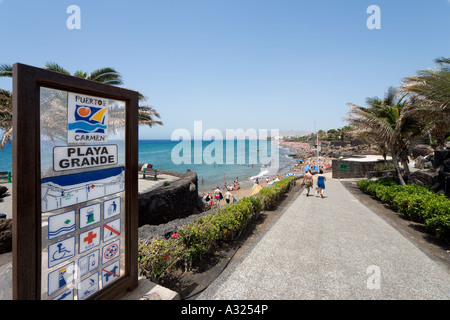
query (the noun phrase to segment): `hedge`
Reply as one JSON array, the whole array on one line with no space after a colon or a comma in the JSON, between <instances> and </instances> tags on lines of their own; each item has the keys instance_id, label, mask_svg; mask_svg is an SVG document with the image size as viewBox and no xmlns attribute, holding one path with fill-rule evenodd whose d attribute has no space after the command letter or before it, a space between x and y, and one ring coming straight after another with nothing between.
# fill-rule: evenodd
<instances>
[{"instance_id":1,"label":"hedge","mask_svg":"<svg viewBox=\"0 0 450 320\"><path fill-rule=\"evenodd\" d=\"M180 268L190 269L194 263L217 246L221 240L232 239L240 234L252 219L265 210L271 209L295 183L295 177L290 177L281 180L269 187L263 189L255 196L242 199L235 203L221 207L181 228L169 238L155 238L145 241L139 240L138 249L138 263L141 273L156 282L164 275Z\"/></svg>"},{"instance_id":2,"label":"hedge","mask_svg":"<svg viewBox=\"0 0 450 320\"><path fill-rule=\"evenodd\" d=\"M358 187L364 192L391 206L394 210L405 215L411 220L425 224L433 234L447 242L450 242L450 200L444 195L438 195L427 186L417 185L416 184L403 186L397 184L393 179L383 178L375 181L365 180L358 181Z\"/></svg>"}]
</instances>

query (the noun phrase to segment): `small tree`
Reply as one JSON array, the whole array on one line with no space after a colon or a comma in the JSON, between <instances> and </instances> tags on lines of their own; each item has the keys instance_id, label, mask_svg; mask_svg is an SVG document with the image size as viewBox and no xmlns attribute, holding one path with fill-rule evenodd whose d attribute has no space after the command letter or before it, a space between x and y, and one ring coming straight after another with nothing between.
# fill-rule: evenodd
<instances>
[{"instance_id":1,"label":"small tree","mask_svg":"<svg viewBox=\"0 0 450 320\"><path fill-rule=\"evenodd\" d=\"M400 171L399 162L402 162L405 171L409 181L412 181L408 165L408 153L409 139L421 131L419 124L410 112L414 109L414 105L403 96L398 99L398 94L392 86L387 91L384 99L374 98L368 98L366 101L369 107L363 107L350 103L348 104L350 108L348 120L355 128L355 133L364 137L364 134L370 133L370 138L378 140L378 144L387 146L391 154L398 176L399 181L402 185L406 184Z\"/></svg>"}]
</instances>

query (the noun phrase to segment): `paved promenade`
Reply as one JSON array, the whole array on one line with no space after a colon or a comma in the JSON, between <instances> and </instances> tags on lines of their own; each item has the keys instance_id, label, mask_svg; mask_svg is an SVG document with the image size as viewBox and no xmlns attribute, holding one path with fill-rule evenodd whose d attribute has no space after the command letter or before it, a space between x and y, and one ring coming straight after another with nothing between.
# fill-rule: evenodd
<instances>
[{"instance_id":1,"label":"paved promenade","mask_svg":"<svg viewBox=\"0 0 450 320\"><path fill-rule=\"evenodd\" d=\"M337 180L328 178L326 185L325 199L315 196L306 197L304 190L263 236L245 250L197 299L201 300L218 299L395 299L450 299L450 269L440 261L433 259L422 251L412 242L375 213L362 204Z\"/></svg>"}]
</instances>

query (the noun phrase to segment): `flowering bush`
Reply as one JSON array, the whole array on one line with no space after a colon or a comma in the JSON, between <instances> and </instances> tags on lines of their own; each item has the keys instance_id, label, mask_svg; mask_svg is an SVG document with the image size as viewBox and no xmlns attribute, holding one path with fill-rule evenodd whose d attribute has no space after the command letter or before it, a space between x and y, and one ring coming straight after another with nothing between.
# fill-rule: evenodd
<instances>
[{"instance_id":1,"label":"flowering bush","mask_svg":"<svg viewBox=\"0 0 450 320\"><path fill-rule=\"evenodd\" d=\"M264 209L271 208L289 189L295 182L295 177L290 177L277 182L273 186L261 190L257 196L242 199L235 203L220 208L203 217L197 219L193 222L181 228L168 239L154 239L144 242L140 241L138 249L139 251L139 268L143 274L155 281L165 274L174 270L184 265L184 269L190 269L195 261L202 258L202 256L209 252L218 244L220 240L232 239L243 231L251 219L255 217Z\"/></svg>"},{"instance_id":2,"label":"flowering bush","mask_svg":"<svg viewBox=\"0 0 450 320\"><path fill-rule=\"evenodd\" d=\"M181 247L178 240L174 238L175 239L153 239L150 241L140 242L138 246L138 262L139 266L145 266L145 268L140 268L142 273L153 281L157 281L158 278L167 273L175 269L176 264L180 259L180 253Z\"/></svg>"}]
</instances>

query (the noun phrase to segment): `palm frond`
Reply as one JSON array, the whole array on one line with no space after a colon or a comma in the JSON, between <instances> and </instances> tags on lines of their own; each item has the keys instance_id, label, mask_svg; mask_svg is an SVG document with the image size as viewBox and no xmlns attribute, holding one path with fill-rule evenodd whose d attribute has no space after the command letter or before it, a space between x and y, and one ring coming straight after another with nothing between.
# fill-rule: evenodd
<instances>
[{"instance_id":1,"label":"palm frond","mask_svg":"<svg viewBox=\"0 0 450 320\"><path fill-rule=\"evenodd\" d=\"M147 105L140 105L138 108L138 117L139 125L146 125L150 127L157 124L159 125L163 125L163 122L159 120L156 120L155 117L159 119L161 118L159 113L151 106Z\"/></svg>"},{"instance_id":2,"label":"palm frond","mask_svg":"<svg viewBox=\"0 0 450 320\"><path fill-rule=\"evenodd\" d=\"M114 69L115 68L105 67L107 68L103 68L95 70L87 77L87 79L112 85L122 85L123 83L122 78L119 72Z\"/></svg>"},{"instance_id":3,"label":"palm frond","mask_svg":"<svg viewBox=\"0 0 450 320\"><path fill-rule=\"evenodd\" d=\"M56 63L52 62L48 62L44 64L44 69L51 71L62 73L68 75L70 75L70 72L65 69Z\"/></svg>"},{"instance_id":4,"label":"palm frond","mask_svg":"<svg viewBox=\"0 0 450 320\"><path fill-rule=\"evenodd\" d=\"M86 79L88 75L87 74L86 72L82 71L78 70L80 71L76 71L73 75L74 76L80 78Z\"/></svg>"},{"instance_id":5,"label":"palm frond","mask_svg":"<svg viewBox=\"0 0 450 320\"><path fill-rule=\"evenodd\" d=\"M1 64L0 67L0 77L12 77L12 69L13 69L11 65L9 64Z\"/></svg>"}]
</instances>

